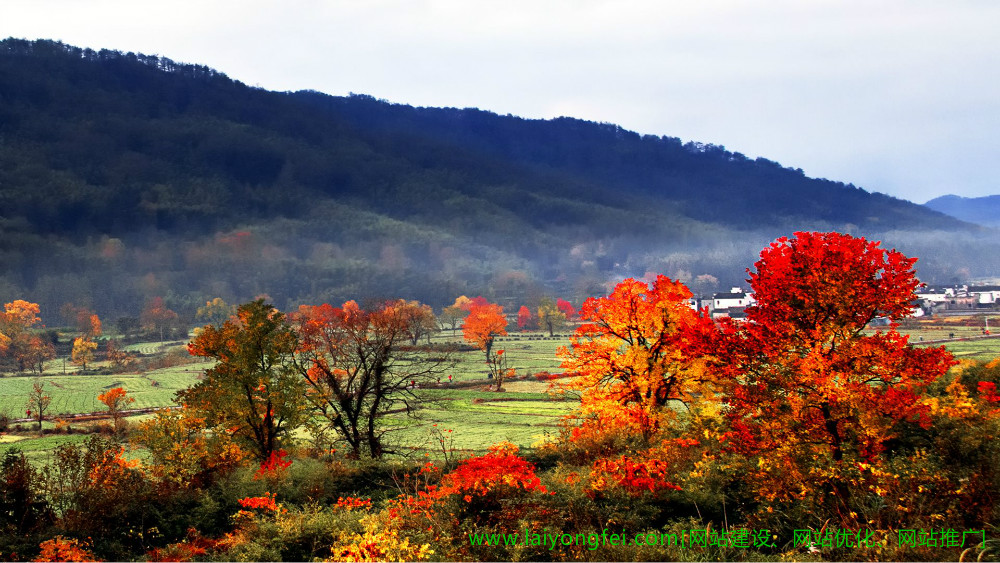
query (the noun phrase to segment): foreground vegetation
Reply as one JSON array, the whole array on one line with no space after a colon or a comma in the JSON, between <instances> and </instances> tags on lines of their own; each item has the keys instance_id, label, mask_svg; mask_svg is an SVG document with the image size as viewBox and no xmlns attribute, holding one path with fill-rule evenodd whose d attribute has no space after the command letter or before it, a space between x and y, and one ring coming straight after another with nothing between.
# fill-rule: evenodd
<instances>
[{"instance_id":1,"label":"foreground vegetation","mask_svg":"<svg viewBox=\"0 0 1000 563\"><path fill-rule=\"evenodd\" d=\"M1000 413L1000 361L957 360L940 346L912 347L895 327L873 332L865 328L876 315L901 320L908 313L914 287L913 260L870 242L834 233L800 233L766 248L750 277L758 304L746 323L716 322L687 307L688 289L663 275L648 282L624 280L605 297L589 299L579 311L584 322L556 355L565 374L519 374L514 356L525 343L506 339L489 302L469 302L462 332L467 349L443 342L415 345L404 334L415 310L406 303L307 307L285 314L259 300L240 306L233 316L196 333L189 350L215 362L179 396L184 408L161 412L128 426L113 414L101 432L56 447L50 460L32 460L15 446L7 446L1 461L0 555L5 559L238 560L890 560L990 559L996 546ZM507 421L524 416L532 429L562 419L531 448L499 438L512 431L497 417L502 410ZM120 412L130 394L113 387L99 394L109 413ZM418 443L423 435L429 442L421 451L400 447ZM558 402L539 392L551 382Z\"/></svg>"}]
</instances>

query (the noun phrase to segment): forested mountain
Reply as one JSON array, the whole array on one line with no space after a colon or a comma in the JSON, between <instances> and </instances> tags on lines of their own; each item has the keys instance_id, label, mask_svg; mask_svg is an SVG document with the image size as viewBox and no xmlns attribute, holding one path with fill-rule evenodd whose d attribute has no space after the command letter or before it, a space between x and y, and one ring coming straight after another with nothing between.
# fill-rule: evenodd
<instances>
[{"instance_id":1,"label":"forested mountain","mask_svg":"<svg viewBox=\"0 0 1000 563\"><path fill-rule=\"evenodd\" d=\"M914 204L833 181L814 179L765 159L752 160L718 146L636 134L616 126L571 119L529 120L472 109L413 108L358 95L336 97L314 92L280 93L249 87L209 68L146 55L81 49L54 42L7 39L0 48L0 300L26 296L52 310L64 302L86 303L109 315L134 313L151 296L162 295L177 309L187 312L214 295L240 301L265 292L283 309L300 303L386 296L417 298L439 307L461 293L482 293L511 303L554 292L578 299L601 290L610 279L656 271L683 278L711 272L725 284L739 281L761 241L802 229L838 229L864 233L905 229L969 229L969 225Z\"/></svg>"},{"instance_id":2,"label":"forested mountain","mask_svg":"<svg viewBox=\"0 0 1000 563\"><path fill-rule=\"evenodd\" d=\"M996 227L1000 227L1000 195L995 195L972 198L968 198L955 195L945 195L928 201L924 205L931 209L969 222Z\"/></svg>"}]
</instances>

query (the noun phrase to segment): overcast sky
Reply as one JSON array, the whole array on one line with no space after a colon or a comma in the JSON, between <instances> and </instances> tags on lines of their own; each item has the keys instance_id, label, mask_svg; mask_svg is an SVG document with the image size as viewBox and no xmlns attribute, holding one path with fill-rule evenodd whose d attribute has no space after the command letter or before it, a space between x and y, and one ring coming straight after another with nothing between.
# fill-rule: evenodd
<instances>
[{"instance_id":1,"label":"overcast sky","mask_svg":"<svg viewBox=\"0 0 1000 563\"><path fill-rule=\"evenodd\" d=\"M424 106L474 107L531 118L567 116L619 124L636 132L718 144L751 157L763 156L815 176L842 181L920 203L946 193L977 197L1000 192L1000 0L501 0L486 2L469 0L1 0L0 37L57 39L76 46L157 54L181 62L205 64L243 82L274 90L312 89L336 95L362 93L400 103Z\"/></svg>"}]
</instances>

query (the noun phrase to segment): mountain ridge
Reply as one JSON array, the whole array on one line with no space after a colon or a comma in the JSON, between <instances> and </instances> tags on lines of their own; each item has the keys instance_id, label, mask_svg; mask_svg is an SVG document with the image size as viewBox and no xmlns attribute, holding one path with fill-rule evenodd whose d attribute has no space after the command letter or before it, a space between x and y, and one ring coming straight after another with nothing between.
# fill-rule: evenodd
<instances>
[{"instance_id":1,"label":"mountain ridge","mask_svg":"<svg viewBox=\"0 0 1000 563\"><path fill-rule=\"evenodd\" d=\"M0 42L0 230L0 298L28 293L56 308L67 295L84 300L92 287L108 291L101 305L125 313L152 295L166 294L185 311L215 295L234 302L267 291L280 306L372 296L417 298L438 306L465 292L495 297L559 292L577 299L601 292L609 279L656 270L678 277L709 274L733 284L762 243L795 230L889 231L903 229L967 231L975 227L915 204L826 179L813 179L765 158L750 159L719 146L633 133L617 126L569 118L531 120L469 108L417 108L360 95L338 97L311 91L276 92L250 87L205 66L180 64L163 57L75 48L58 42L8 39ZM103 276L115 276L110 290Z\"/></svg>"},{"instance_id":2,"label":"mountain ridge","mask_svg":"<svg viewBox=\"0 0 1000 563\"><path fill-rule=\"evenodd\" d=\"M1000 227L1000 195L993 195L969 198L952 194L948 194L927 201L924 206L967 222L996 227Z\"/></svg>"}]
</instances>

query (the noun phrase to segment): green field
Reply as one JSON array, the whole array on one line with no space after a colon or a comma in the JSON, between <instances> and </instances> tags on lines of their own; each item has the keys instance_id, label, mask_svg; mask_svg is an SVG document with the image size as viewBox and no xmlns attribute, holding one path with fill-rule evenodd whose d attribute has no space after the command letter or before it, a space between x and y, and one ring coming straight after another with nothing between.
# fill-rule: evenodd
<instances>
[{"instance_id":1,"label":"green field","mask_svg":"<svg viewBox=\"0 0 1000 563\"><path fill-rule=\"evenodd\" d=\"M98 395L114 387L123 387L136 401L129 407L138 409L171 406L176 392L194 383L202 368L197 363L152 371L142 374L98 375L47 375L40 377L7 377L0 379L0 412L7 412L13 419L24 416L26 399L36 381L43 383L45 391L52 398L48 413L53 416L103 411L106 407L97 399Z\"/></svg>"},{"instance_id":2,"label":"green field","mask_svg":"<svg viewBox=\"0 0 1000 563\"><path fill-rule=\"evenodd\" d=\"M418 391L424 403L416 418L399 416L391 417L387 424L396 428L389 440L402 452L441 452L441 436L446 438L448 448L460 451L482 451L495 442L507 440L526 448L557 432L560 418L571 411L573 402L555 401L546 393L550 383L536 380L533 375L541 371L560 372L556 349L569 343L567 336L551 338L540 333L516 334L498 339L493 349L504 349L509 366L516 370L518 377L505 383L503 393L490 392L484 353L478 350L460 352L453 355L454 365L441 374L441 381ZM125 388L136 400L132 407L137 409L173 406L175 393L195 383L207 363L195 363L136 374L106 375L66 375L54 371L39 377L0 377L0 410L15 418L23 417L26 399L35 381L41 381L52 400L48 416L105 411L104 405L97 400L97 395L117 386ZM8 437L0 443L0 452L14 442L34 458L64 442L82 440L84 435L48 435L41 438L29 434ZM149 356L162 355L181 347L183 343L134 343L126 349ZM461 342L461 333L454 335L447 331L433 340L438 343ZM44 428L52 428L52 422L45 421ZM34 424L22 423L25 428L34 428Z\"/></svg>"},{"instance_id":3,"label":"green field","mask_svg":"<svg viewBox=\"0 0 1000 563\"><path fill-rule=\"evenodd\" d=\"M494 349L504 349L509 367L514 367L518 375L504 383L505 393L491 391L484 354L479 349L453 354L454 365L442 373L440 381L417 391L424 403L415 417L393 416L386 423L395 429L389 441L401 452L440 454L443 438L445 448L457 451L482 451L495 442L506 440L527 448L557 433L561 418L572 411L575 402L556 400L546 393L551 383L533 378L537 372L561 373L556 353L558 348L569 344L568 334L551 337L537 333L516 333L496 339ZM110 375L66 375L54 372L40 377L0 377L0 410L15 418L23 416L27 396L36 380L43 382L52 399L49 414L54 417L66 414L100 412L105 408L97 399L97 395L120 385L137 401L131 406L138 409L173 406L176 392L195 383L207 363L195 363L134 374ZM906 331L914 344L941 339L970 337L981 334L981 328L924 322ZM978 339L970 341L954 340L943 344L958 358L987 361L1000 356L1000 339ZM40 438L30 435L2 436L0 451L12 443L36 456L67 441L82 440L82 435L51 435ZM131 344L127 349L149 356L159 356L184 347L184 342L150 343ZM435 343L461 342L461 335L446 331L434 338ZM51 428L53 423L46 421L45 428Z\"/></svg>"},{"instance_id":4,"label":"green field","mask_svg":"<svg viewBox=\"0 0 1000 563\"><path fill-rule=\"evenodd\" d=\"M957 359L967 359L988 362L1000 356L1000 338L991 338L966 341L958 341L943 343L946 349L950 351Z\"/></svg>"}]
</instances>

